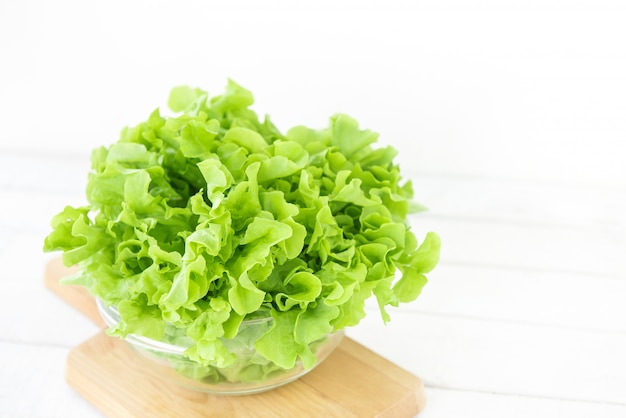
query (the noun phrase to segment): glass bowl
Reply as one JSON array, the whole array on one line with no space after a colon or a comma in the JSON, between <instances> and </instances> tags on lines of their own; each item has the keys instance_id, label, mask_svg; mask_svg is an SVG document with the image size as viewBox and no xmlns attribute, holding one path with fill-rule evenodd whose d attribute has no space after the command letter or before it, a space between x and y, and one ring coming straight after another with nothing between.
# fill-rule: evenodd
<instances>
[{"instance_id":1,"label":"glass bowl","mask_svg":"<svg viewBox=\"0 0 626 418\"><path fill-rule=\"evenodd\" d=\"M272 326L273 320L271 315L243 321L240 326L238 334L232 339L223 339L225 346L238 357L234 365L222 368L204 366L186 357L185 352L194 342L187 337L178 337L176 345L131 334L127 335L124 339L143 362L146 367L167 381L189 389L213 394L232 395L243 395L266 391L294 381L312 370L324 360L340 343L344 335L343 330L332 333L319 340L312 343L310 347L317 360L313 368L305 369L299 361L292 369L284 369L261 356L253 346L255 341ZM105 323L110 327L115 325L121 320L115 307L108 306L100 299L96 299L98 310Z\"/></svg>"}]
</instances>

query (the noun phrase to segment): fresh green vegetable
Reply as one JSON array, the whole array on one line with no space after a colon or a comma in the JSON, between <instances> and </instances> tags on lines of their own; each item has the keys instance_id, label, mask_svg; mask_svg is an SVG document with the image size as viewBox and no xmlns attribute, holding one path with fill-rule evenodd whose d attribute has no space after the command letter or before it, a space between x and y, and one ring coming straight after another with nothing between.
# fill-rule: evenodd
<instances>
[{"instance_id":1,"label":"fresh green vegetable","mask_svg":"<svg viewBox=\"0 0 626 418\"><path fill-rule=\"evenodd\" d=\"M385 322L390 319L384 307L414 300L426 282L425 275L438 263L440 243L438 236L429 232L420 246L407 223L412 197L411 182L402 182L399 167L392 162L397 152L392 147L372 148L378 135L370 130L361 130L355 120L343 114L332 117L328 129L316 130L299 125L283 135L267 117L261 121L250 108L254 99L249 91L230 81L223 95L210 98L203 90L184 87L173 88L168 105L179 116L163 117L156 109L143 124L123 130L118 143L94 150L87 188L88 207L67 207L52 219L53 230L45 241L45 251L62 250L65 265L81 264L80 272L65 282L84 286L109 305L115 305L122 320L109 333L122 337L130 333L160 340L171 326L192 343L185 354L203 366L229 367L236 362L232 342L243 320L253 316L272 315L272 325L253 341L255 349L267 360L287 370L299 359L308 369L316 360L310 346L330 332L358 324L365 315L364 301L374 294Z\"/></svg>"}]
</instances>

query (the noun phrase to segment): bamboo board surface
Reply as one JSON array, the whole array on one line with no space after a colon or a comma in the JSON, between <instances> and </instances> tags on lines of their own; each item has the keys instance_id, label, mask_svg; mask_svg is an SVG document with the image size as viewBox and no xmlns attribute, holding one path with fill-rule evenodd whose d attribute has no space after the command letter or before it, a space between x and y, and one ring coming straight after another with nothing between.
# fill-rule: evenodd
<instances>
[{"instance_id":1,"label":"bamboo board surface","mask_svg":"<svg viewBox=\"0 0 626 418\"><path fill-rule=\"evenodd\" d=\"M86 399L110 417L198 417L202 416L229 417L320 417L408 417L417 415L425 406L424 388L420 379L349 338L345 338L335 351L313 371L298 380L276 389L258 394L242 396L215 396L182 388L161 379L144 366L127 345L120 340L109 337L103 331L73 349L68 356L66 374L67 382ZM61 264L60 260L53 260L46 266L45 281L47 287L98 324L102 325L93 297L81 288L59 285L59 279L72 272Z\"/></svg>"}]
</instances>

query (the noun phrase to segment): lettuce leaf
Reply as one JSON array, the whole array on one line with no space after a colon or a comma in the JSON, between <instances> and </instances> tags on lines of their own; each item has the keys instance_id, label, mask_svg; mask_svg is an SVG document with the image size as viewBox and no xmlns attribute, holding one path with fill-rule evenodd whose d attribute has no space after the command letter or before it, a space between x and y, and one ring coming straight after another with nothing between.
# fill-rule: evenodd
<instances>
[{"instance_id":1,"label":"lettuce leaf","mask_svg":"<svg viewBox=\"0 0 626 418\"><path fill-rule=\"evenodd\" d=\"M392 147L372 148L379 135L369 130L362 130L353 118L342 114L331 117L328 129L316 130L298 125L283 135L267 117L261 121L250 107L254 101L250 92L229 79L225 94L213 97L201 89L182 86L173 88L168 103L175 115L163 117L157 109L144 122L123 131L117 143L93 150L87 189L88 207L67 207L52 219L52 231L44 242L44 251L62 251L65 265L80 264L80 271L65 282L82 285L109 305L116 305L121 321L108 332L121 336L133 334L156 339L181 338L192 342L185 354L203 368L188 373L217 379L213 366L245 372L249 379L266 375L279 368L291 369L298 360L308 367L315 365L314 345L328 333L358 324L365 315L365 300L376 297L383 320L390 320L386 308L416 300L438 260L441 242L435 233L428 233L420 245L406 220L410 211L421 206L414 203L411 183L403 181L398 167L393 160L397 153ZM245 331L245 320L265 315L272 318L260 332ZM253 365L237 365L235 353L244 348L258 350ZM243 348L237 336L246 336Z\"/></svg>"}]
</instances>

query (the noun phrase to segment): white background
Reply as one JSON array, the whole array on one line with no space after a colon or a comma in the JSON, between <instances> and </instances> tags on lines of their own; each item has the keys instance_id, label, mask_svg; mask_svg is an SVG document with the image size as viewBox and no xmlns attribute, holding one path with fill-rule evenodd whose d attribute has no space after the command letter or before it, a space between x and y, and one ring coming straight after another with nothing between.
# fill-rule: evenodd
<instances>
[{"instance_id":1,"label":"white background","mask_svg":"<svg viewBox=\"0 0 626 418\"><path fill-rule=\"evenodd\" d=\"M155 108L165 104L170 87L188 83L219 95L229 77L253 91L259 114L269 113L282 131L298 123L321 128L336 111L350 114L398 149L405 177L414 180L416 199L431 209L411 219L418 236L435 229L443 238L442 260L418 301L393 312L391 325L383 327L372 304L368 318L349 335L424 379L429 404L422 417L556 417L626 417L626 8L619 2L597 1L290 2L132 1L0 1L0 262L2 266L0 316L0 417L86 417L100 414L63 382L64 361L69 349L93 334L97 329L43 288L41 278L47 256L40 252L50 217L67 204L81 204L91 148L115 142L122 127L140 122Z\"/></svg>"}]
</instances>

